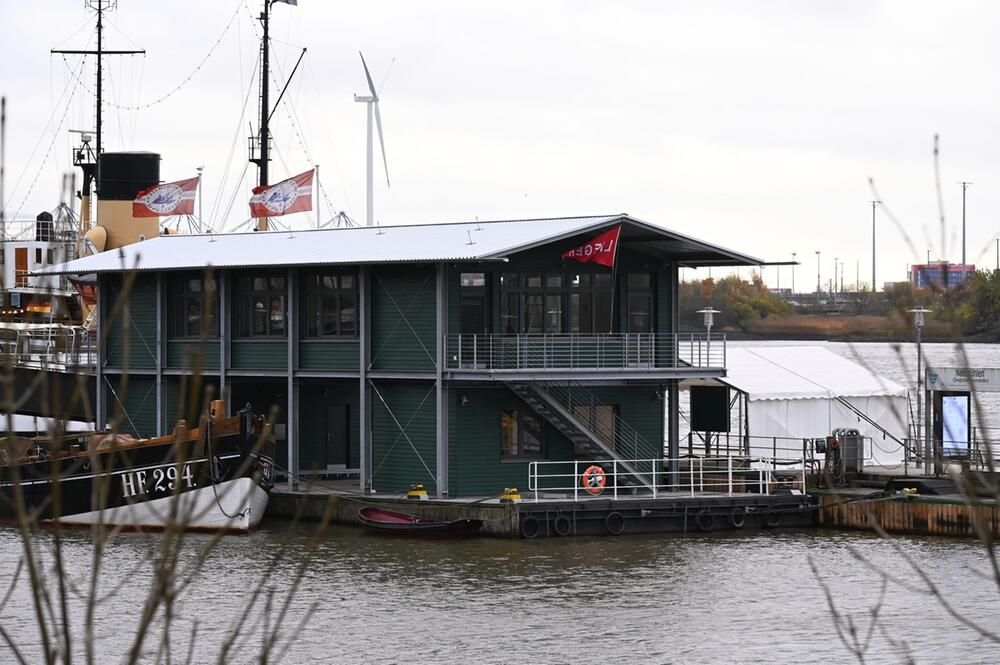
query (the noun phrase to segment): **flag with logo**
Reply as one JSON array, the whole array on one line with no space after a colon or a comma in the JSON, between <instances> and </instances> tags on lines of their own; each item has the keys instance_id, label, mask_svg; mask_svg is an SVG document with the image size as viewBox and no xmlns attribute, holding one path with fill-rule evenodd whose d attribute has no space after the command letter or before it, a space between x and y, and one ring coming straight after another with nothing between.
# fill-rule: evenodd
<instances>
[{"instance_id":1,"label":"flag with logo","mask_svg":"<svg viewBox=\"0 0 1000 665\"><path fill-rule=\"evenodd\" d=\"M314 171L310 170L306 172L272 185L259 186L253 189L253 195L250 200L251 217L255 218L280 216L293 213L312 210L312 187Z\"/></svg>"},{"instance_id":2,"label":"flag with logo","mask_svg":"<svg viewBox=\"0 0 1000 665\"><path fill-rule=\"evenodd\" d=\"M139 192L133 201L133 217L148 217L186 215L194 215L196 192L200 182L200 176L185 180L155 185Z\"/></svg>"},{"instance_id":3,"label":"flag with logo","mask_svg":"<svg viewBox=\"0 0 1000 665\"><path fill-rule=\"evenodd\" d=\"M564 259L571 259L582 263L591 262L610 267L614 266L621 226L620 225L595 237L580 247L564 252L560 258Z\"/></svg>"}]
</instances>

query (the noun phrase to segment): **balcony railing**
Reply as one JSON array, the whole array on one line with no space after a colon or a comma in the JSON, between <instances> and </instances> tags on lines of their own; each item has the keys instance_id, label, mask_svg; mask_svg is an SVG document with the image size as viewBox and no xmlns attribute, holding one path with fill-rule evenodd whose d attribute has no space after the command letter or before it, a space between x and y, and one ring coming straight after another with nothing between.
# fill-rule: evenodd
<instances>
[{"instance_id":1,"label":"balcony railing","mask_svg":"<svg viewBox=\"0 0 1000 665\"><path fill-rule=\"evenodd\" d=\"M96 332L80 326L66 326L53 324L31 327L0 328L0 363L31 369L91 370L96 364Z\"/></svg>"},{"instance_id":2,"label":"balcony railing","mask_svg":"<svg viewBox=\"0 0 1000 665\"><path fill-rule=\"evenodd\" d=\"M669 334L645 333L624 334L460 334L446 336L446 350L448 369L462 371L538 371L619 369L624 370L689 369L723 369L726 364L726 334L687 333Z\"/></svg>"}]
</instances>

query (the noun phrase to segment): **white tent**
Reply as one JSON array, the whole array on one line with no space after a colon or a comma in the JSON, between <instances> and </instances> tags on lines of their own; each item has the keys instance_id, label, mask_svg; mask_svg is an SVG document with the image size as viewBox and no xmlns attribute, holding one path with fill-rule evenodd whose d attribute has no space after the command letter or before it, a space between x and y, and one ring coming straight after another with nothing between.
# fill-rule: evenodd
<instances>
[{"instance_id":1,"label":"white tent","mask_svg":"<svg viewBox=\"0 0 1000 665\"><path fill-rule=\"evenodd\" d=\"M907 392L905 388L865 367L818 346L807 346L735 348L731 346L726 351L727 376L719 381L745 394L747 398L747 429L750 437L815 438L830 435L835 428L853 428L872 440L872 445L865 450L866 466L894 467L903 463L903 448L894 438L904 440L907 428Z\"/></svg>"}]
</instances>

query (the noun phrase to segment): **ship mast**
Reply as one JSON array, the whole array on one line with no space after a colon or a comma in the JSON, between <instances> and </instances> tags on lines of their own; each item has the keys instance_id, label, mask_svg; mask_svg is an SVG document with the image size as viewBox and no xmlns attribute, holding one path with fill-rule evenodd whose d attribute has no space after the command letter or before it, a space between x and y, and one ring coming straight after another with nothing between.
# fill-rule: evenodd
<instances>
[{"instance_id":1,"label":"ship mast","mask_svg":"<svg viewBox=\"0 0 1000 665\"><path fill-rule=\"evenodd\" d=\"M106 55L128 55L145 54L144 49L132 50L107 50L103 48L103 12L116 8L117 0L87 0L87 6L97 13L97 50L69 50L51 49L51 54L74 55L96 55L96 97L95 120L95 147L91 148L89 135L83 132L80 145L74 152L74 164L80 167L83 172L80 242L89 227L91 186L93 182L95 192L100 195L100 172L99 163L102 147L103 65L102 58Z\"/></svg>"},{"instance_id":2,"label":"ship mast","mask_svg":"<svg viewBox=\"0 0 1000 665\"><path fill-rule=\"evenodd\" d=\"M258 165L258 186L266 186L268 182L269 144L269 50L269 10L272 0L264 0L264 7L260 15L263 31L261 46L260 95L259 109L260 113L259 133L256 137L250 136L250 162ZM260 217L257 221L256 231L268 231L268 217Z\"/></svg>"}]
</instances>

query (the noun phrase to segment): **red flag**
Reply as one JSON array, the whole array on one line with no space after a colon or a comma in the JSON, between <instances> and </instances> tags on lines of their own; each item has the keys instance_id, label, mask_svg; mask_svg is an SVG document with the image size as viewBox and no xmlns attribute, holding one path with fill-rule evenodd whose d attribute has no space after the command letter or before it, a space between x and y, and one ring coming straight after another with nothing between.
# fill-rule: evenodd
<instances>
[{"instance_id":1,"label":"red flag","mask_svg":"<svg viewBox=\"0 0 1000 665\"><path fill-rule=\"evenodd\" d=\"M562 253L562 259L572 259L582 263L591 262L610 267L614 266L621 226L618 226L595 237L591 240L578 248Z\"/></svg>"},{"instance_id":2,"label":"red flag","mask_svg":"<svg viewBox=\"0 0 1000 665\"><path fill-rule=\"evenodd\" d=\"M253 195L250 200L251 218L279 216L292 213L312 210L312 186L314 171L311 170L273 185L260 186L253 189Z\"/></svg>"},{"instance_id":3,"label":"red flag","mask_svg":"<svg viewBox=\"0 0 1000 665\"><path fill-rule=\"evenodd\" d=\"M133 217L149 217L183 215L193 215L196 191L200 181L200 176L185 180L155 185L139 192L133 202Z\"/></svg>"}]
</instances>

